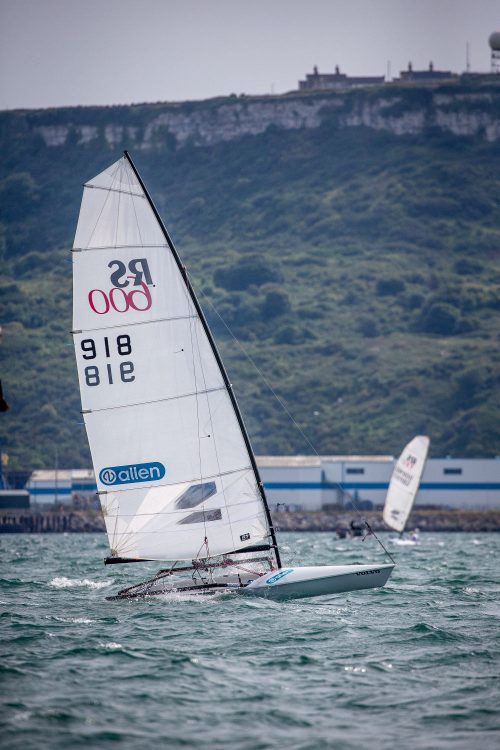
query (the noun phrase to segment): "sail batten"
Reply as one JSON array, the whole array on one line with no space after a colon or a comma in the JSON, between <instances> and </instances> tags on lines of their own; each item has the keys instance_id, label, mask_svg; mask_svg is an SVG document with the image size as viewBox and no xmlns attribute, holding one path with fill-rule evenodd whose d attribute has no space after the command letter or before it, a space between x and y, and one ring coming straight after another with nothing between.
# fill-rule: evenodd
<instances>
[{"instance_id":1,"label":"sail batten","mask_svg":"<svg viewBox=\"0 0 500 750\"><path fill-rule=\"evenodd\" d=\"M74 253L81 252L92 252L100 250L134 249L135 245L107 245L103 246L81 247L73 247L70 251ZM142 245L142 247L155 248L163 247L164 248L168 248L168 245L165 243L156 244Z\"/></svg>"},{"instance_id":2,"label":"sail batten","mask_svg":"<svg viewBox=\"0 0 500 750\"><path fill-rule=\"evenodd\" d=\"M96 409L87 410L83 410L82 413L91 413L107 411L115 409L124 409L158 403L191 397L215 392L220 390L224 391L226 390L225 386L220 386L220 387L196 391L188 393L165 397L152 400L126 404L120 404L112 406L108 406Z\"/></svg>"},{"instance_id":3,"label":"sail batten","mask_svg":"<svg viewBox=\"0 0 500 750\"><path fill-rule=\"evenodd\" d=\"M125 194L126 195L131 195L145 200L146 196L142 193L137 193L137 192L121 190L122 189L109 188L91 184L92 183L85 183L84 186L85 188L96 189L104 190L108 192Z\"/></svg>"},{"instance_id":4,"label":"sail batten","mask_svg":"<svg viewBox=\"0 0 500 750\"><path fill-rule=\"evenodd\" d=\"M156 318L149 321L138 321L131 323L120 323L110 326L98 327L75 330L70 331L72 334L89 333L95 331L101 331L110 330L122 327L130 327L144 325L148 325L149 323L162 322L167 322L179 320L199 319L197 315L184 315L182 316L174 316L166 318Z\"/></svg>"},{"instance_id":5,"label":"sail batten","mask_svg":"<svg viewBox=\"0 0 500 750\"><path fill-rule=\"evenodd\" d=\"M246 546L255 546L271 540L275 559L279 558L269 514L256 464L231 387L200 307L179 257L128 154L85 185L75 240L73 263L74 293L73 331L83 409L98 489L113 557L141 558L155 560L194 559L201 554L221 555Z\"/></svg>"}]
</instances>

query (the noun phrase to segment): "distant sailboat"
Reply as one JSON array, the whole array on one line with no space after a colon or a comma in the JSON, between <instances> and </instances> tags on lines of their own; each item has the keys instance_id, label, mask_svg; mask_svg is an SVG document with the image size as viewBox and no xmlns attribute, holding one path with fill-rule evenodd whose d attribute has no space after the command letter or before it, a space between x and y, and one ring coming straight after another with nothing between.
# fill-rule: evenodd
<instances>
[{"instance_id":1,"label":"distant sailboat","mask_svg":"<svg viewBox=\"0 0 500 750\"><path fill-rule=\"evenodd\" d=\"M383 519L387 526L400 533L400 537L392 540L395 544L418 544L418 535L414 534L410 539L404 539L403 534L415 500L424 468L431 440L426 436L416 436L407 444L397 461L392 474L384 506Z\"/></svg>"},{"instance_id":2,"label":"distant sailboat","mask_svg":"<svg viewBox=\"0 0 500 750\"><path fill-rule=\"evenodd\" d=\"M281 599L312 596L384 586L395 565L391 564L306 567L283 567L263 485L231 385L187 273L128 152L124 156L85 185L73 251L74 308L73 331L84 418L111 551L107 564L153 561L170 562L152 578L118 592L117 599L182 591L201 595L224 591Z\"/></svg>"}]
</instances>

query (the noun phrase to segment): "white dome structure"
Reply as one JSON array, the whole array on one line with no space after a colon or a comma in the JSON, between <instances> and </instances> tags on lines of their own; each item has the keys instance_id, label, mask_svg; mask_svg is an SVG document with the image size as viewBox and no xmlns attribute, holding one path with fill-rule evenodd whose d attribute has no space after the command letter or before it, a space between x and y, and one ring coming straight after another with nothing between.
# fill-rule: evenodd
<instances>
[{"instance_id":1,"label":"white dome structure","mask_svg":"<svg viewBox=\"0 0 500 750\"><path fill-rule=\"evenodd\" d=\"M496 51L500 52L500 31L496 31L491 34L488 41L490 47L492 51Z\"/></svg>"},{"instance_id":2,"label":"white dome structure","mask_svg":"<svg viewBox=\"0 0 500 750\"><path fill-rule=\"evenodd\" d=\"M489 44L491 51L491 73L496 74L500 74L500 31L496 31L491 34L489 38Z\"/></svg>"}]
</instances>

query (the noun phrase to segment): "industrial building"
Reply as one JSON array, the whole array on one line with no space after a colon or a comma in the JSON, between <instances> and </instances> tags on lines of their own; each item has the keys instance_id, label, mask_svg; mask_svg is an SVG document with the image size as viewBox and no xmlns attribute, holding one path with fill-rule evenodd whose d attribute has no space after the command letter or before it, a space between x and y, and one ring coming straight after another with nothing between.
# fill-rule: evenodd
<instances>
[{"instance_id":1,"label":"industrial building","mask_svg":"<svg viewBox=\"0 0 500 750\"><path fill-rule=\"evenodd\" d=\"M306 74L305 81L299 81L299 90L318 90L333 89L354 88L364 86L382 85L384 82L384 76L361 76L353 77L340 72L339 66L337 65L334 73L320 73L315 65L312 74Z\"/></svg>"},{"instance_id":2,"label":"industrial building","mask_svg":"<svg viewBox=\"0 0 500 750\"><path fill-rule=\"evenodd\" d=\"M393 456L257 456L257 461L271 509L306 510L319 510L341 505L349 508L353 500L361 510L383 505L395 461ZM478 510L492 508L500 508L500 459L486 459L432 458L427 461L416 502L419 505ZM96 485L93 470L34 471L25 487L29 492L31 507L56 504L84 507L95 502Z\"/></svg>"},{"instance_id":3,"label":"industrial building","mask_svg":"<svg viewBox=\"0 0 500 750\"><path fill-rule=\"evenodd\" d=\"M359 87L376 86L392 83L417 84L436 84L447 83L460 80L461 75L448 70L435 70L433 63L429 63L428 69L420 70L415 70L409 61L407 70L400 71L399 78L394 78L382 76L350 76L340 72L340 68L336 64L334 73L320 73L316 65L313 69L313 73L306 74L305 79L298 82L299 91L322 90L340 90ZM488 42L490 49L491 68L489 73L471 73L469 59L469 48L467 44L467 56L466 71L463 75L464 80L484 79L500 74L500 31L495 31L489 37Z\"/></svg>"},{"instance_id":4,"label":"industrial building","mask_svg":"<svg viewBox=\"0 0 500 750\"><path fill-rule=\"evenodd\" d=\"M458 81L459 75L450 71L435 70L432 62L430 62L427 70L414 70L411 62L409 61L407 71L400 71L400 81L407 83L438 83L450 81L454 79Z\"/></svg>"}]
</instances>

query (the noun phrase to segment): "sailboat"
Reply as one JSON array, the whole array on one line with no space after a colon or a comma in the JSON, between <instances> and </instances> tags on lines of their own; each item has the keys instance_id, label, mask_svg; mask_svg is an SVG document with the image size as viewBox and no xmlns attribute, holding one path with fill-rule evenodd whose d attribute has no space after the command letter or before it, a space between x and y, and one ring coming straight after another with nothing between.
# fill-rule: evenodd
<instances>
[{"instance_id":1,"label":"sailboat","mask_svg":"<svg viewBox=\"0 0 500 750\"><path fill-rule=\"evenodd\" d=\"M298 567L282 565L276 535L256 461L231 384L186 269L127 150L123 157L85 184L73 249L73 331L83 415L111 552L105 564L166 563L152 578L119 591L113 598L122 599L177 592L193 594L234 593L283 599L314 596L384 586L393 569L393 564Z\"/></svg>"},{"instance_id":2,"label":"sailboat","mask_svg":"<svg viewBox=\"0 0 500 750\"><path fill-rule=\"evenodd\" d=\"M416 436L406 445L395 465L391 478L384 506L383 519L387 526L399 533L399 537L393 538L389 541L399 545L414 545L419 543L418 532L414 532L410 538L404 538L403 534L415 500L425 465L430 444L430 439L426 436Z\"/></svg>"}]
</instances>

